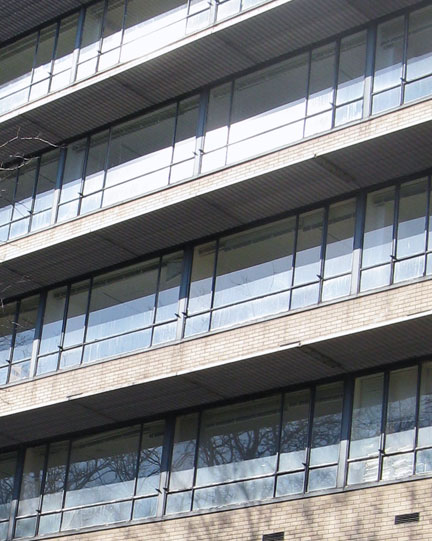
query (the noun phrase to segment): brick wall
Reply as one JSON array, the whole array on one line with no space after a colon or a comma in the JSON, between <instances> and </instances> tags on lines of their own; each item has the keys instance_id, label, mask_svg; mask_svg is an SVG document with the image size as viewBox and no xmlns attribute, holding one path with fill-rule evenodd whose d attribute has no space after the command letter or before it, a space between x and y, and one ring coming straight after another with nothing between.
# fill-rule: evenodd
<instances>
[{"instance_id":1,"label":"brick wall","mask_svg":"<svg viewBox=\"0 0 432 541\"><path fill-rule=\"evenodd\" d=\"M182 371L192 371L230 360L240 363L245 359L289 343L324 338L335 333L341 333L431 310L432 280L425 280L413 284L397 287L347 300L285 315L277 318L207 335L202 337L116 359L85 366L81 368L56 373L49 376L6 387L0 390L0 416L8 416L18 412L46 406L68 400L69 395L87 395L142 383L156 378L173 376Z\"/></svg>"}]
</instances>

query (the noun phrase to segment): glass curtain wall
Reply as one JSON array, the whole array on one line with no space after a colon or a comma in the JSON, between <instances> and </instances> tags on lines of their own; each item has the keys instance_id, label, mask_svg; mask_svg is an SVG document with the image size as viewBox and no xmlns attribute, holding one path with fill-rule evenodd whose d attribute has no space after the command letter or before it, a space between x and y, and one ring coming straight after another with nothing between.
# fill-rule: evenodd
<instances>
[{"instance_id":1,"label":"glass curtain wall","mask_svg":"<svg viewBox=\"0 0 432 541\"><path fill-rule=\"evenodd\" d=\"M67 87L75 81L84 79L118 64L127 62L148 54L221 20L262 3L267 0L226 0L214 3L205 0L119 0L103 0L85 7L78 13L62 18L56 22L10 44L0 48L0 114L13 110L26 103Z\"/></svg>"},{"instance_id":2,"label":"glass curtain wall","mask_svg":"<svg viewBox=\"0 0 432 541\"><path fill-rule=\"evenodd\" d=\"M350 296L362 292L421 278L432 274L432 199L430 177L423 177L368 192L279 220L191 246L186 252L174 252L49 290L41 294L3 305L0 316L0 384L5 384L170 342ZM43 218L45 210L42 202L52 196L48 189L42 198L39 213Z\"/></svg>"},{"instance_id":3,"label":"glass curtain wall","mask_svg":"<svg viewBox=\"0 0 432 541\"><path fill-rule=\"evenodd\" d=\"M305 494L382 481L394 481L432 475L432 361L423 362L357 377L347 376L346 380L314 385L178 415L166 421L162 419L85 436L27 447L18 463L16 452L0 453L0 540L6 540L13 495L18 488L19 498L13 517L15 538L23 538L116 523L267 500L277 497L300 497ZM341 453L341 433L348 434L348 453Z\"/></svg>"},{"instance_id":4,"label":"glass curtain wall","mask_svg":"<svg viewBox=\"0 0 432 541\"><path fill-rule=\"evenodd\" d=\"M168 186L255 156L368 116L364 103L368 31L364 30L210 89L204 92L121 123L21 164L7 174L5 192L0 203L0 241L7 241L40 229ZM378 113L405 102L425 97L432 92L429 87L432 45L428 31L432 25L432 8L428 7L378 25L372 98L372 113ZM120 34L114 22L102 32L108 32L106 39L114 49L94 47L94 55L110 57L115 48L113 36ZM196 2L187 7L198 16L209 9L208 3ZM130 0L126 18L137 20L140 7ZM102 13L102 3L86 8ZM219 4L219 8L236 5L229 0ZM116 14L121 4L110 3ZM100 61L93 57L82 64ZM398 272L402 276L407 270L401 268Z\"/></svg>"}]
</instances>

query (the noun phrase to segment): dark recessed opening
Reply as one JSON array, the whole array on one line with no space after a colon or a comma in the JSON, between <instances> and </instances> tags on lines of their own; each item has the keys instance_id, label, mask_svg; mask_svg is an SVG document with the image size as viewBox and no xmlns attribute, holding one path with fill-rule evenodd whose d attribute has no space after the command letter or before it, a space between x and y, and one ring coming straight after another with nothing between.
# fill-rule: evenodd
<instances>
[{"instance_id":1,"label":"dark recessed opening","mask_svg":"<svg viewBox=\"0 0 432 541\"><path fill-rule=\"evenodd\" d=\"M395 515L395 524L399 524L415 522L419 522L420 517L420 513L418 511L414 513Z\"/></svg>"},{"instance_id":2,"label":"dark recessed opening","mask_svg":"<svg viewBox=\"0 0 432 541\"><path fill-rule=\"evenodd\" d=\"M262 540L263 541L283 541L284 539L284 532L276 532L278 533L265 534L263 535Z\"/></svg>"}]
</instances>

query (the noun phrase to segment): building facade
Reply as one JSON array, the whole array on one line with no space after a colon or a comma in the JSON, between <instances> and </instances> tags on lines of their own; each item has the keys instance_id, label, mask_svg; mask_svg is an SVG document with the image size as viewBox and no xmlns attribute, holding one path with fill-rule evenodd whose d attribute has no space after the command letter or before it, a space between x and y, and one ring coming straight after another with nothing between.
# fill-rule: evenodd
<instances>
[{"instance_id":1,"label":"building facade","mask_svg":"<svg viewBox=\"0 0 432 541\"><path fill-rule=\"evenodd\" d=\"M0 293L0 540L62 538L90 541L138 539L280 541L285 539L320 540L431 540L432 421L432 2L409 0L121 0L12 2L0 0L4 20L0 36Z\"/></svg>"}]
</instances>

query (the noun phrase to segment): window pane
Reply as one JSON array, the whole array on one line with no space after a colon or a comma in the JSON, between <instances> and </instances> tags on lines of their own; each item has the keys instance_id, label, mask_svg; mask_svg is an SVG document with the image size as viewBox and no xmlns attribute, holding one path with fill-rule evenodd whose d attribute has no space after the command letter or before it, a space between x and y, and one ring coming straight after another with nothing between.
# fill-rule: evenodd
<instances>
[{"instance_id":1,"label":"window pane","mask_svg":"<svg viewBox=\"0 0 432 541\"><path fill-rule=\"evenodd\" d=\"M67 297L67 287L62 287L48 292L47 297L42 330L39 353L41 355L49 352L58 351L58 349L61 344L61 335L63 323L66 295Z\"/></svg>"},{"instance_id":2,"label":"window pane","mask_svg":"<svg viewBox=\"0 0 432 541\"><path fill-rule=\"evenodd\" d=\"M410 80L426 75L432 72L431 60L432 50L432 7L429 6L423 9L414 11L409 17L408 49L407 56L407 79Z\"/></svg>"},{"instance_id":3,"label":"window pane","mask_svg":"<svg viewBox=\"0 0 432 541\"><path fill-rule=\"evenodd\" d=\"M393 187L368 194L367 203L365 229L363 244L363 267L375 265L389 261L392 253L393 224L394 216L394 187Z\"/></svg>"},{"instance_id":4,"label":"window pane","mask_svg":"<svg viewBox=\"0 0 432 541\"><path fill-rule=\"evenodd\" d=\"M15 326L16 310L16 303L4 304L0 311L0 367L7 365L10 360L11 356L10 346ZM7 382L0 379L1 383L5 383Z\"/></svg>"},{"instance_id":5,"label":"window pane","mask_svg":"<svg viewBox=\"0 0 432 541\"><path fill-rule=\"evenodd\" d=\"M112 186L126 180L142 176L147 173L161 169L170 165L172 158L176 108L174 105L112 128L106 186ZM146 179L142 178L142 193L146 193Z\"/></svg>"},{"instance_id":6,"label":"window pane","mask_svg":"<svg viewBox=\"0 0 432 541\"><path fill-rule=\"evenodd\" d=\"M378 480L378 470L379 462L377 458L373 460L365 460L363 461L350 463L348 467L348 477L347 484L350 485L368 482L373 482Z\"/></svg>"},{"instance_id":7,"label":"window pane","mask_svg":"<svg viewBox=\"0 0 432 541\"><path fill-rule=\"evenodd\" d=\"M401 185L397 237L397 250L396 254L398 258L404 257L419 253L424 252L425 248L425 237L427 198L427 179L421 179Z\"/></svg>"},{"instance_id":8,"label":"window pane","mask_svg":"<svg viewBox=\"0 0 432 541\"><path fill-rule=\"evenodd\" d=\"M334 43L312 50L312 60L309 84L309 94L307 112L308 116L330 109L332 105L333 101L335 70L335 44Z\"/></svg>"},{"instance_id":9,"label":"window pane","mask_svg":"<svg viewBox=\"0 0 432 541\"><path fill-rule=\"evenodd\" d=\"M13 354L13 362L25 359L30 358L32 353L33 344L37 313L39 305L39 296L33 296L35 297L26 298L21 301L20 306L18 320L16 327L16 331Z\"/></svg>"},{"instance_id":10,"label":"window pane","mask_svg":"<svg viewBox=\"0 0 432 541\"><path fill-rule=\"evenodd\" d=\"M86 150L86 139L84 139L72 144L68 145L64 171L62 187L60 199L60 203L71 201L78 198L81 192L81 185L83 173L83 169Z\"/></svg>"},{"instance_id":11,"label":"window pane","mask_svg":"<svg viewBox=\"0 0 432 541\"><path fill-rule=\"evenodd\" d=\"M383 461L383 465L382 480L390 480L408 477L413 475L414 456L412 452L407 454L398 455L394 456L384 457Z\"/></svg>"},{"instance_id":12,"label":"window pane","mask_svg":"<svg viewBox=\"0 0 432 541\"><path fill-rule=\"evenodd\" d=\"M193 483L194 466L196 447L196 442L198 423L198 414L191 414L178 417L176 423L170 472L170 490L177 490L191 487Z\"/></svg>"},{"instance_id":13,"label":"window pane","mask_svg":"<svg viewBox=\"0 0 432 541\"><path fill-rule=\"evenodd\" d=\"M16 452L11 453L0 454L0 519L9 519L10 505L13 495L14 481L16 466Z\"/></svg>"},{"instance_id":14,"label":"window pane","mask_svg":"<svg viewBox=\"0 0 432 541\"><path fill-rule=\"evenodd\" d=\"M287 220L228 237L220 241L219 246L216 283L215 288L214 306L216 307L279 291L289 287L291 283L292 259L295 225L295 219Z\"/></svg>"},{"instance_id":15,"label":"window pane","mask_svg":"<svg viewBox=\"0 0 432 541\"><path fill-rule=\"evenodd\" d=\"M342 203L338 203L330 206L328 219L327 238L324 271L324 277L326 278L349 272L351 272L355 222L355 200L353 199Z\"/></svg>"},{"instance_id":16,"label":"window pane","mask_svg":"<svg viewBox=\"0 0 432 541\"><path fill-rule=\"evenodd\" d=\"M43 496L42 511L45 512L61 509L63 501L63 496L65 480L67 459L69 446L69 442L57 442L59 443L54 443L49 446L49 452Z\"/></svg>"},{"instance_id":17,"label":"window pane","mask_svg":"<svg viewBox=\"0 0 432 541\"><path fill-rule=\"evenodd\" d=\"M141 443L140 459L138 476L137 491L137 495L146 495L157 494L159 491L159 478L161 470L161 464L163 444L164 430L165 425L163 421L158 421L153 423L148 423L143 426L143 433Z\"/></svg>"},{"instance_id":18,"label":"window pane","mask_svg":"<svg viewBox=\"0 0 432 541\"><path fill-rule=\"evenodd\" d=\"M276 65L261 71L244 77L236 81L234 93L231 125L229 139L231 143L268 131L303 118L305 114L305 101L308 63L306 54ZM274 142L273 146L277 146Z\"/></svg>"},{"instance_id":19,"label":"window pane","mask_svg":"<svg viewBox=\"0 0 432 541\"><path fill-rule=\"evenodd\" d=\"M84 281L71 285L67 314L65 333L63 346L66 347L77 344L82 343L84 334L84 325L87 308L89 288L89 281Z\"/></svg>"},{"instance_id":20,"label":"window pane","mask_svg":"<svg viewBox=\"0 0 432 541\"><path fill-rule=\"evenodd\" d=\"M336 486L337 466L331 466L333 467L322 468L310 470L309 475L308 491L323 490L337 487Z\"/></svg>"},{"instance_id":21,"label":"window pane","mask_svg":"<svg viewBox=\"0 0 432 541\"><path fill-rule=\"evenodd\" d=\"M338 461L342 413L343 389L343 385L341 381L333 384L319 386L316 391L315 400L314 416L312 430L312 439L310 461L310 466L334 462ZM320 480L321 474L317 473L316 485L322 485ZM324 472L322 475L327 476Z\"/></svg>"},{"instance_id":22,"label":"window pane","mask_svg":"<svg viewBox=\"0 0 432 541\"><path fill-rule=\"evenodd\" d=\"M284 398L284 405L279 465L279 471L300 469L304 468L305 456L305 452L307 444L309 427L310 390L303 390L286 394ZM287 482L290 484L292 478L287 478ZM280 487L278 485L278 492Z\"/></svg>"},{"instance_id":23,"label":"window pane","mask_svg":"<svg viewBox=\"0 0 432 541\"><path fill-rule=\"evenodd\" d=\"M227 142L231 94L231 84L230 83L211 89L207 114L205 140L204 148L205 152L224 146ZM224 163L219 164L224 166Z\"/></svg>"},{"instance_id":24,"label":"window pane","mask_svg":"<svg viewBox=\"0 0 432 541\"><path fill-rule=\"evenodd\" d=\"M422 369L419 411L419 418L418 441L418 446L432 445L432 363L429 362L422 365Z\"/></svg>"},{"instance_id":25,"label":"window pane","mask_svg":"<svg viewBox=\"0 0 432 541\"><path fill-rule=\"evenodd\" d=\"M417 367L413 367L391 372L390 378L387 417L386 430L386 439L385 448L386 452L391 452L409 449L413 447L414 443L417 378Z\"/></svg>"},{"instance_id":26,"label":"window pane","mask_svg":"<svg viewBox=\"0 0 432 541\"><path fill-rule=\"evenodd\" d=\"M294 285L298 285L318 281L321 270L321 248L323 232L324 209L321 209L300 215L297 241L294 278Z\"/></svg>"},{"instance_id":27,"label":"window pane","mask_svg":"<svg viewBox=\"0 0 432 541\"><path fill-rule=\"evenodd\" d=\"M39 502L43 473L46 449L46 445L26 449L23 476L21 486L18 511L19 516L31 514L36 514L39 507Z\"/></svg>"},{"instance_id":28,"label":"window pane","mask_svg":"<svg viewBox=\"0 0 432 541\"><path fill-rule=\"evenodd\" d=\"M211 309L212 286L214 271L214 266L216 247L216 242L206 244L195 247L194 252L190 287L188 301L188 313L192 314L204 310Z\"/></svg>"},{"instance_id":29,"label":"window pane","mask_svg":"<svg viewBox=\"0 0 432 541\"><path fill-rule=\"evenodd\" d=\"M156 322L164 321L175 318L178 311L178 302L179 298L181 277L183 265L183 252L177 252L163 257L161 267L159 282L159 286L156 317Z\"/></svg>"},{"instance_id":30,"label":"window pane","mask_svg":"<svg viewBox=\"0 0 432 541\"><path fill-rule=\"evenodd\" d=\"M378 30L376 50L375 65L374 90L375 92L389 88L396 85L400 85L404 38L404 17L398 17L378 26Z\"/></svg>"},{"instance_id":31,"label":"window pane","mask_svg":"<svg viewBox=\"0 0 432 541\"><path fill-rule=\"evenodd\" d=\"M97 525L102 525L130 520L131 512L132 502L128 501L129 502L124 502L104 505L64 512L61 531L80 529Z\"/></svg>"},{"instance_id":32,"label":"window pane","mask_svg":"<svg viewBox=\"0 0 432 541\"><path fill-rule=\"evenodd\" d=\"M154 305L157 275L157 259L149 262L103 275L94 280L91 293L90 311L88 320L87 341L103 338L140 328L151 324Z\"/></svg>"},{"instance_id":33,"label":"window pane","mask_svg":"<svg viewBox=\"0 0 432 541\"><path fill-rule=\"evenodd\" d=\"M195 491L194 504L193 506L194 510L199 509L205 509L257 500L264 500L272 497L273 493L274 478L265 478L244 482L218 486L209 488L201 489Z\"/></svg>"},{"instance_id":34,"label":"window pane","mask_svg":"<svg viewBox=\"0 0 432 541\"><path fill-rule=\"evenodd\" d=\"M72 447L65 503L66 507L108 501L132 496L134 488L134 481L136 473L139 433L139 427L128 428L79 439L73 442Z\"/></svg>"},{"instance_id":35,"label":"window pane","mask_svg":"<svg viewBox=\"0 0 432 541\"><path fill-rule=\"evenodd\" d=\"M366 53L366 42L367 32L361 32L341 39L338 80L336 103L338 105L363 97L363 91L365 71Z\"/></svg>"},{"instance_id":36,"label":"window pane","mask_svg":"<svg viewBox=\"0 0 432 541\"><path fill-rule=\"evenodd\" d=\"M304 482L305 472L298 472L285 475L279 476L277 480L277 489L276 496L288 495L302 493L304 490Z\"/></svg>"},{"instance_id":37,"label":"window pane","mask_svg":"<svg viewBox=\"0 0 432 541\"><path fill-rule=\"evenodd\" d=\"M383 403L383 384L384 378L383 374L356 378L352 419L350 450L350 458L366 457L377 454L380 444L381 423Z\"/></svg>"},{"instance_id":38,"label":"window pane","mask_svg":"<svg viewBox=\"0 0 432 541\"><path fill-rule=\"evenodd\" d=\"M200 485L260 475L273 472L276 464L276 459L280 410L280 398L276 396L250 402L208 410L203 412L198 460L198 467L196 483Z\"/></svg>"}]
</instances>

